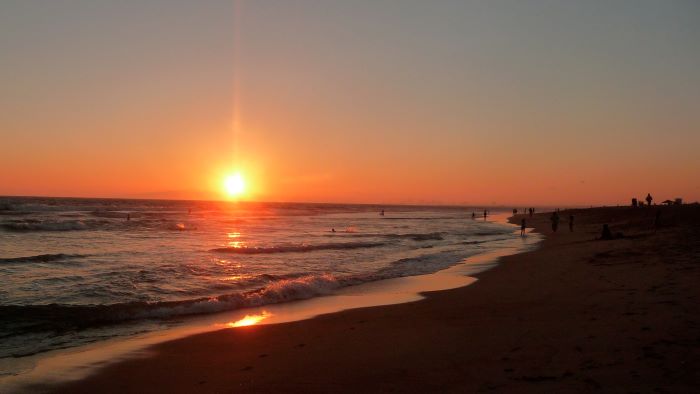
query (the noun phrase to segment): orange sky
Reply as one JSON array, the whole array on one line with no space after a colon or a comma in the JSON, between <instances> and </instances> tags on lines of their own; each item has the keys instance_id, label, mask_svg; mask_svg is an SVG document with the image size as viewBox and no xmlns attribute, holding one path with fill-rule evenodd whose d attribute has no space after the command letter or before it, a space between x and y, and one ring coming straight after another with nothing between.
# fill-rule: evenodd
<instances>
[{"instance_id":1,"label":"orange sky","mask_svg":"<svg viewBox=\"0 0 700 394\"><path fill-rule=\"evenodd\" d=\"M0 195L37 195L155 198L223 198L223 177L239 170L247 180L247 200L320 202L569 205L617 204L651 193L658 199L683 197L688 201L700 200L700 107L699 5L692 3L641 2L558 4L514 1L427 5L421 2L384 3L364 2L291 3L210 1L194 4L153 0L147 4L96 4L87 1L70 3L20 2L0 5L0 49L7 60L0 78Z\"/></svg>"}]
</instances>

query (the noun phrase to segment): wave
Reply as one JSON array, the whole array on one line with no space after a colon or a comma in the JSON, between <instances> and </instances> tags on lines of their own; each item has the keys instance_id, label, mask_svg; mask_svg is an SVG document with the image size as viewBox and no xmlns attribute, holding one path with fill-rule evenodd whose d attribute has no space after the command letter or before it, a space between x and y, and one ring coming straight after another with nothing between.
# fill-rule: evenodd
<instances>
[{"instance_id":1,"label":"wave","mask_svg":"<svg viewBox=\"0 0 700 394\"><path fill-rule=\"evenodd\" d=\"M473 233L473 235L480 236L502 235L513 233L513 230L509 229L505 229L503 230L486 230L480 231Z\"/></svg>"},{"instance_id":2,"label":"wave","mask_svg":"<svg viewBox=\"0 0 700 394\"><path fill-rule=\"evenodd\" d=\"M307 252L321 250L342 250L378 247L386 245L386 243L378 242L348 242L344 243L331 243L312 245L291 245L271 247L263 247L259 248L255 247L241 247L243 248L228 247L211 249L210 251L215 252L239 254L265 254L280 253Z\"/></svg>"},{"instance_id":3,"label":"wave","mask_svg":"<svg viewBox=\"0 0 700 394\"><path fill-rule=\"evenodd\" d=\"M23 220L25 221L19 221L7 222L0 224L0 227L8 231L20 232L43 231L76 231L89 229L93 223L88 223L79 220L57 221Z\"/></svg>"},{"instance_id":4,"label":"wave","mask_svg":"<svg viewBox=\"0 0 700 394\"><path fill-rule=\"evenodd\" d=\"M431 233L420 233L398 234L388 234L384 236L392 238L409 238L416 241L440 240L443 240L443 233L437 232L433 232Z\"/></svg>"},{"instance_id":5,"label":"wave","mask_svg":"<svg viewBox=\"0 0 700 394\"><path fill-rule=\"evenodd\" d=\"M382 217L381 220L465 220L467 219L466 215L465 217L458 217L447 216L443 217Z\"/></svg>"},{"instance_id":6,"label":"wave","mask_svg":"<svg viewBox=\"0 0 700 394\"><path fill-rule=\"evenodd\" d=\"M420 275L433 273L453 266L459 263L469 256L479 253L478 250L464 250L460 248L459 249L445 250L438 252L400 259L370 275L369 279L364 277L362 281L373 280L371 281L400 277Z\"/></svg>"},{"instance_id":7,"label":"wave","mask_svg":"<svg viewBox=\"0 0 700 394\"><path fill-rule=\"evenodd\" d=\"M21 333L47 331L60 332L83 329L132 321L153 319L158 320L190 315L199 315L299 300L330 294L339 288L377 280L435 272L456 264L467 256L476 252L465 253L463 250L442 252L398 260L374 273L338 276L327 273L311 275L279 275L263 274L256 278L266 283L256 290L226 294L213 297L206 297L176 301L144 302L131 302L101 305L67 305L59 304L37 305L0 305L0 315L4 317L0 322L0 337L17 335ZM53 257L31 256L23 259L59 259L77 255L45 255Z\"/></svg>"},{"instance_id":8,"label":"wave","mask_svg":"<svg viewBox=\"0 0 700 394\"><path fill-rule=\"evenodd\" d=\"M11 258L0 258L0 264L11 263L42 263L59 261L73 258L77 258L86 257L86 255L74 254L65 254L61 253L59 254L44 254L31 256Z\"/></svg>"},{"instance_id":9,"label":"wave","mask_svg":"<svg viewBox=\"0 0 700 394\"><path fill-rule=\"evenodd\" d=\"M249 307L279 303L310 298L330 293L342 286L341 282L330 274L303 276L294 278L277 280L260 289L248 292L228 294L215 297L178 301L120 303L107 305L93 305L77 306L56 304L42 305L12 305L0 306L0 313L3 317L0 327L0 338L13 332L44 331L65 331L118 323L132 320L153 319L164 319L181 316L213 313Z\"/></svg>"}]
</instances>

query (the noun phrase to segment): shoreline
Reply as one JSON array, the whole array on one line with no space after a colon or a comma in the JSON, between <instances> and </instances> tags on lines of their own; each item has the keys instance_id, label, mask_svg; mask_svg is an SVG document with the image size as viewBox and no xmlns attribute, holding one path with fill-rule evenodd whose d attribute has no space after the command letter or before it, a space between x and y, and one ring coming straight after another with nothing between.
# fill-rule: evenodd
<instances>
[{"instance_id":1,"label":"shoreline","mask_svg":"<svg viewBox=\"0 0 700 394\"><path fill-rule=\"evenodd\" d=\"M52 351L27 358L25 371L8 375L0 379L0 388L14 392L21 392L62 385L81 380L113 364L143 357L150 353L151 348L161 343L234 327L240 325L256 324L260 325L279 324L316 318L321 315L337 313L348 310L406 303L422 300L428 292L441 291L470 285L476 281L475 275L497 266L500 257L521 252L536 247L541 237L514 238L495 242L489 249L477 253L450 267L434 273L368 282L343 288L331 294L313 298L190 317L176 326L127 337L116 337L103 341L77 347ZM507 221L508 214L500 213L489 217L490 222L512 225ZM513 235L517 233L517 226L513 226Z\"/></svg>"},{"instance_id":2,"label":"shoreline","mask_svg":"<svg viewBox=\"0 0 700 394\"><path fill-rule=\"evenodd\" d=\"M117 362L78 382L33 388L57 393L106 392L250 392L409 391L432 392L497 391L655 391L688 392L700 387L700 317L698 281L700 274L700 209L696 206L662 208L664 224L658 232L651 232L652 209L604 208L569 211L576 216L575 232L569 232L564 219L560 231L552 236L545 213L527 221L547 237L535 251L503 257L495 268L477 276L486 278L466 287L426 293L424 299L415 302L349 310L289 323L250 326L199 334L155 345L145 357ZM594 241L603 223L609 223L614 230L624 232L626 238L610 241Z\"/></svg>"}]
</instances>

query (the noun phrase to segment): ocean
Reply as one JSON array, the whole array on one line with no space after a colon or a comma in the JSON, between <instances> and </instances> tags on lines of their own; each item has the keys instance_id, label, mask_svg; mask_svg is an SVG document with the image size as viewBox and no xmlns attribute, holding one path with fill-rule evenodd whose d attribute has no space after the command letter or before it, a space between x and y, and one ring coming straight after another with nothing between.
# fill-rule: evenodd
<instances>
[{"instance_id":1,"label":"ocean","mask_svg":"<svg viewBox=\"0 0 700 394\"><path fill-rule=\"evenodd\" d=\"M0 197L0 359L16 359L52 350L69 348L121 336L127 336L169 327L194 316L329 295L342 288L378 280L433 273L457 264L470 256L500 248L518 238L512 226L483 219L481 210L463 207L397 206L283 203L267 203L54 198Z\"/></svg>"}]
</instances>

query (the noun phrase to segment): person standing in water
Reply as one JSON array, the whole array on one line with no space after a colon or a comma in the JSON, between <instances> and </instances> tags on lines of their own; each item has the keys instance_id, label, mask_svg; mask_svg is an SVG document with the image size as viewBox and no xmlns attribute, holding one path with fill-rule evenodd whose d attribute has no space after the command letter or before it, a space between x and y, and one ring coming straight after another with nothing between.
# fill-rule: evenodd
<instances>
[{"instance_id":1,"label":"person standing in water","mask_svg":"<svg viewBox=\"0 0 700 394\"><path fill-rule=\"evenodd\" d=\"M560 218L557 212L555 212L557 211L553 212L550 219L552 223L552 231L555 232L557 231Z\"/></svg>"},{"instance_id":2,"label":"person standing in water","mask_svg":"<svg viewBox=\"0 0 700 394\"><path fill-rule=\"evenodd\" d=\"M471 217L473 219L475 219L476 214L474 213L476 212L472 212Z\"/></svg>"},{"instance_id":3,"label":"person standing in water","mask_svg":"<svg viewBox=\"0 0 700 394\"><path fill-rule=\"evenodd\" d=\"M520 234L522 236L520 237L525 236L526 225L526 221L524 217L521 221L521 230Z\"/></svg>"},{"instance_id":4,"label":"person standing in water","mask_svg":"<svg viewBox=\"0 0 700 394\"><path fill-rule=\"evenodd\" d=\"M487 214L487 210L484 210L483 215L484 220L486 220Z\"/></svg>"},{"instance_id":5,"label":"person standing in water","mask_svg":"<svg viewBox=\"0 0 700 394\"><path fill-rule=\"evenodd\" d=\"M571 215L569 217L569 226L570 232L573 232L574 224L574 217L575 216Z\"/></svg>"}]
</instances>

